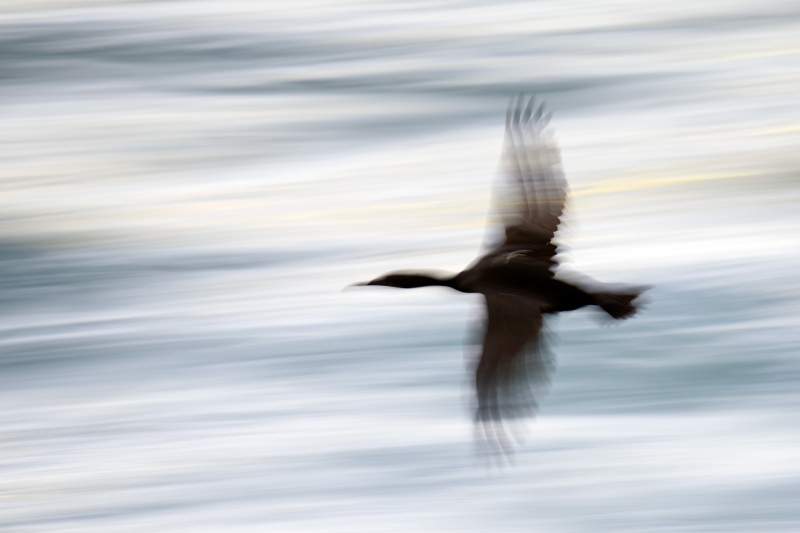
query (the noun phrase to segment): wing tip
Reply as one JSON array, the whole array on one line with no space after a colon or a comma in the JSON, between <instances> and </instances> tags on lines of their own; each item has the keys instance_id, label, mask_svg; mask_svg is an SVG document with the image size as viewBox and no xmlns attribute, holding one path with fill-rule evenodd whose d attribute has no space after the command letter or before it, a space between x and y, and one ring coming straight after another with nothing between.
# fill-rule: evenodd
<instances>
[{"instance_id":1,"label":"wing tip","mask_svg":"<svg viewBox=\"0 0 800 533\"><path fill-rule=\"evenodd\" d=\"M540 132L548 125L553 116L553 112L549 107L545 98L540 99L538 107L536 105L537 95L532 92L528 98L525 92L521 92L517 95L513 94L509 97L509 101L506 116L506 127L508 128L528 125Z\"/></svg>"}]
</instances>

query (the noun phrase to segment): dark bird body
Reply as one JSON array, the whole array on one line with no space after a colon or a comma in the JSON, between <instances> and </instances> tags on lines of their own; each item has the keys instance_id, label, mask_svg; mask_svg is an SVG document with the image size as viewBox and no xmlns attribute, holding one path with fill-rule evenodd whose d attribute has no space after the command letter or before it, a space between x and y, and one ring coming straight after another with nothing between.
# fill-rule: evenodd
<instances>
[{"instance_id":1,"label":"dark bird body","mask_svg":"<svg viewBox=\"0 0 800 533\"><path fill-rule=\"evenodd\" d=\"M543 316L594 305L616 320L632 316L637 310L634 301L644 289L614 290L596 283L572 284L554 277L558 247L553 242L566 201L566 182L560 170L559 153L552 135L546 130L550 115L543 115L543 104L534 111L534 97L525 104L521 96L516 102L512 99L507 116L503 158L507 177L496 201L496 209L504 227L504 235L488 252L465 270L451 277L440 277L425 273L392 273L363 284L405 288L444 286L466 293L482 293L486 301L486 318L481 352L474 367L474 379L476 406L475 417L490 444L508 452L503 421L531 414L535 409L537 396L541 395L548 382L548 374L551 364L549 353L542 341Z\"/></svg>"}]
</instances>

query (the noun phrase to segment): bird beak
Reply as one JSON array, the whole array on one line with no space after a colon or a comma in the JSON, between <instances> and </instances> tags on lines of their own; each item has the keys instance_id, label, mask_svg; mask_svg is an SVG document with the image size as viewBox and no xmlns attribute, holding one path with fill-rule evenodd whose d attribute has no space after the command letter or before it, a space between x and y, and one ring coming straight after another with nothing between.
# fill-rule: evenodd
<instances>
[{"instance_id":1,"label":"bird beak","mask_svg":"<svg viewBox=\"0 0 800 533\"><path fill-rule=\"evenodd\" d=\"M371 283L367 282L361 282L357 283L354 283L346 286L343 290L347 290L354 287L365 286L367 286Z\"/></svg>"}]
</instances>

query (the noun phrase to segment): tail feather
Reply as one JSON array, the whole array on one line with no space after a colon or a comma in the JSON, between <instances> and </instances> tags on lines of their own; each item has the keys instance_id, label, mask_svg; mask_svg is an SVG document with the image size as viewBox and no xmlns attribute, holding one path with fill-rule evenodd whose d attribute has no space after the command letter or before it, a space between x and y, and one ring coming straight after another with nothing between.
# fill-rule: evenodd
<instances>
[{"instance_id":1,"label":"tail feather","mask_svg":"<svg viewBox=\"0 0 800 533\"><path fill-rule=\"evenodd\" d=\"M595 304L602 308L608 315L615 319L626 319L636 314L639 306L636 301L645 289L634 292L610 292L594 294Z\"/></svg>"}]
</instances>

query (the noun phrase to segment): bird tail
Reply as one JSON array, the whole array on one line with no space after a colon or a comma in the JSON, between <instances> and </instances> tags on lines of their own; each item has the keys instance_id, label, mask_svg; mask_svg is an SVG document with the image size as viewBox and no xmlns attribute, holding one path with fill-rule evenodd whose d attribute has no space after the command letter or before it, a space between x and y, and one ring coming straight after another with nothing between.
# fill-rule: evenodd
<instances>
[{"instance_id":1,"label":"bird tail","mask_svg":"<svg viewBox=\"0 0 800 533\"><path fill-rule=\"evenodd\" d=\"M609 315L616 320L629 318L636 313L643 302L637 300L649 287L639 289L628 289L624 291L612 291L593 294L594 303L603 309Z\"/></svg>"}]
</instances>

